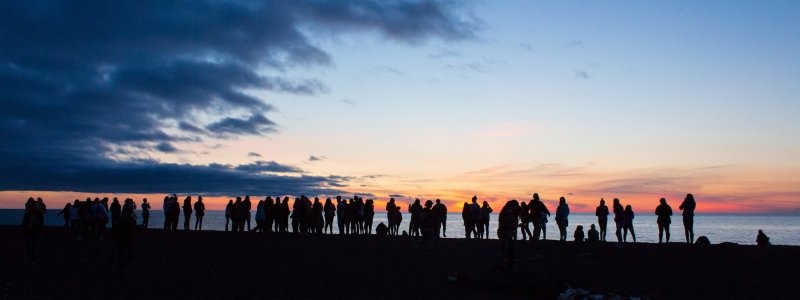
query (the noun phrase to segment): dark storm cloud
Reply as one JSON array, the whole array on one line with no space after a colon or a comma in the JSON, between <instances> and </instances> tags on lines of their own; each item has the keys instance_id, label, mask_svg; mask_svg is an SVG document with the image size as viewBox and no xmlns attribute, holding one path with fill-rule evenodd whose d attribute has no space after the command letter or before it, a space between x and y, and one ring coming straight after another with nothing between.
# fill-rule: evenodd
<instances>
[{"instance_id":1,"label":"dark storm cloud","mask_svg":"<svg viewBox=\"0 0 800 300\"><path fill-rule=\"evenodd\" d=\"M241 170L208 166L174 165L124 156L149 151L189 153L188 149L178 149L174 141L197 142L205 138L233 138L243 135L262 135L276 131L276 124L265 115L275 109L253 91L314 95L327 90L323 83L313 78L289 78L278 74L297 65L311 66L330 65L333 59L311 37L363 32L374 33L392 41L413 44L432 38L452 40L472 37L475 22L456 15L456 4L421 1L400 2L374 1L170 1L148 0L124 1L0 1L0 121L0 138L5 144L0 150L0 190L31 189L85 191L101 189L105 191L187 191L193 188L220 191L272 184L290 190L291 183L302 188L342 183L327 177L278 177ZM215 181L207 185L198 179ZM157 175L162 171L172 176Z\"/></svg>"},{"instance_id":2,"label":"dark storm cloud","mask_svg":"<svg viewBox=\"0 0 800 300\"><path fill-rule=\"evenodd\" d=\"M281 164L274 161L257 161L250 164L236 166L235 170L244 171L249 173L272 172L281 173L298 172L298 173L303 171L298 168L291 166Z\"/></svg>"}]
</instances>

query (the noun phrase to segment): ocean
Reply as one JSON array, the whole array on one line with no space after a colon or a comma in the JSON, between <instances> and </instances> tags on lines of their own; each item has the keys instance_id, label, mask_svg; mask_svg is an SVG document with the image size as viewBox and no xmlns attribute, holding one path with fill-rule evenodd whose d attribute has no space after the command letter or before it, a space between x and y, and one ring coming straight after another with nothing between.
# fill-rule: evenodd
<instances>
[{"instance_id":1,"label":"ocean","mask_svg":"<svg viewBox=\"0 0 800 300\"><path fill-rule=\"evenodd\" d=\"M730 242L750 245L755 244L756 235L759 229L763 230L770 238L771 243L778 245L800 245L800 216L750 215L697 214L694 219L695 238L706 235L712 243ZM658 231L655 215L637 215L634 221L634 228L638 242L658 242ZM583 225L585 233L591 224L598 224L595 215L577 213L569 215L568 239L572 240L573 233L577 225ZM465 238L465 232L460 213L448 213L447 227L445 232L448 238ZM224 211L207 211L204 220L203 230L225 230L225 225ZM21 222L23 210L19 209L0 209L0 225L17 225ZM671 242L685 242L682 220L680 215L675 215L672 220L671 231ZM48 210L45 220L45 226L60 226L64 224L63 218L56 215L58 210ZM150 228L162 228L164 217L162 211L151 211ZM547 240L558 239L558 229L552 216L546 228ZM496 238L497 220L497 213L491 215L490 226L490 238ZM385 213L376 213L373 226L377 226L381 222L388 224ZM615 241L613 220L609 219L607 241ZM408 230L409 214L404 213L400 230ZM183 214L180 215L179 228L183 227ZM334 224L334 232L338 232L337 224ZM136 211L141 224L140 211ZM251 226L255 227L254 219Z\"/></svg>"}]
</instances>

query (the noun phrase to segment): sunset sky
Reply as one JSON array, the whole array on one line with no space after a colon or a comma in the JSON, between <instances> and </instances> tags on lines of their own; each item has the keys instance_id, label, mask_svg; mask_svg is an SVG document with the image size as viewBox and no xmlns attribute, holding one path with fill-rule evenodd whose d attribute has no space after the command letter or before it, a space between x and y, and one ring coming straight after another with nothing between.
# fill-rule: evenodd
<instances>
[{"instance_id":1,"label":"sunset sky","mask_svg":"<svg viewBox=\"0 0 800 300\"><path fill-rule=\"evenodd\" d=\"M0 175L0 208L20 208L27 197L43 197L51 209L77 198L112 196L160 201L165 193L202 194L211 209L221 209L229 196L244 195L364 196L383 202L391 195L406 203L416 198L445 200L453 213L474 194L498 207L508 199L528 200L537 191L554 210L554 200L564 195L575 212L593 211L599 198L617 198L639 210L653 210L663 196L676 208L687 192L695 194L699 212L746 213L800 213L800 1L409 1L62 1L0 2Z\"/></svg>"}]
</instances>

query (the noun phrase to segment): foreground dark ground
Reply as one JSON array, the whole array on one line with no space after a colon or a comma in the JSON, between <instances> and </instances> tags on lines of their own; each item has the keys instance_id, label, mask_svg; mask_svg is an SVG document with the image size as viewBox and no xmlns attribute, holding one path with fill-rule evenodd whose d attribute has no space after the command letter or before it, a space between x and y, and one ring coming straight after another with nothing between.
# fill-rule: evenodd
<instances>
[{"instance_id":1,"label":"foreground dark ground","mask_svg":"<svg viewBox=\"0 0 800 300\"><path fill-rule=\"evenodd\" d=\"M418 247L414 239L357 236L257 235L247 233L142 231L136 237L134 259L122 275L113 268L110 242L83 243L74 240L74 235L60 228L46 228L39 240L38 260L36 267L24 266L22 234L18 227L0 226L0 299L166 299L210 298L373 299L553 299L568 285L599 292L663 299L745 299L794 298L800 273L800 247L780 246L762 249L751 246L719 245L699 247L682 244L628 244L618 249L612 244L582 245L549 241L537 243L518 241L518 262L514 272L507 273L491 272L498 242L455 239L440 239L433 248ZM447 278L455 272L459 272L461 282L450 283Z\"/></svg>"}]
</instances>

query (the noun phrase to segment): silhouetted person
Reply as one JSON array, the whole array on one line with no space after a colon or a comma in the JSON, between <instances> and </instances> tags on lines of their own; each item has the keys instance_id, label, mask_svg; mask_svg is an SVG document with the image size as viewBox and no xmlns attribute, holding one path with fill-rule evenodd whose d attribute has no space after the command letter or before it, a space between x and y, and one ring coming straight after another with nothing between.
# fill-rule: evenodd
<instances>
[{"instance_id":1,"label":"silhouetted person","mask_svg":"<svg viewBox=\"0 0 800 300\"><path fill-rule=\"evenodd\" d=\"M331 198L327 198L324 207L324 214L325 224L323 229L323 233L331 232L329 233L333 235L333 220L336 213L336 206L332 202Z\"/></svg>"},{"instance_id":2,"label":"silhouetted person","mask_svg":"<svg viewBox=\"0 0 800 300\"><path fill-rule=\"evenodd\" d=\"M375 214L374 207L374 201L371 199L367 199L364 205L364 221L363 219L364 228L366 232L366 234L372 234L372 230L374 215Z\"/></svg>"},{"instance_id":3,"label":"silhouetted person","mask_svg":"<svg viewBox=\"0 0 800 300\"><path fill-rule=\"evenodd\" d=\"M434 230L435 237L438 238L442 236L446 236L442 229L443 224L445 224L446 218L447 210L446 206L442 203L440 199L436 199L436 203L433 207L432 210L436 223Z\"/></svg>"},{"instance_id":4,"label":"silhouetted person","mask_svg":"<svg viewBox=\"0 0 800 300\"><path fill-rule=\"evenodd\" d=\"M471 222L470 211L470 206L468 202L464 202L462 209L462 218L465 230L465 236L468 240L470 238L472 233L474 230L474 226Z\"/></svg>"},{"instance_id":5,"label":"silhouetted person","mask_svg":"<svg viewBox=\"0 0 800 300\"><path fill-rule=\"evenodd\" d=\"M33 198L29 198L25 205L25 209L21 226L25 235L25 261L26 263L35 265L36 257L36 243L44 225L44 213L45 211L44 206L37 202Z\"/></svg>"},{"instance_id":6,"label":"silhouetted person","mask_svg":"<svg viewBox=\"0 0 800 300\"><path fill-rule=\"evenodd\" d=\"M242 214L243 221L246 222L248 232L251 228L251 211L252 207L250 199L248 194L248 196L246 196L241 206ZM243 225L242 228L243 230Z\"/></svg>"},{"instance_id":7,"label":"silhouetted person","mask_svg":"<svg viewBox=\"0 0 800 300\"><path fill-rule=\"evenodd\" d=\"M433 203L431 200L427 200L424 207L420 213L419 218L419 225L422 236L423 237L422 242L432 247L434 240L434 227L436 226L437 220L434 216L432 212Z\"/></svg>"},{"instance_id":8,"label":"silhouetted person","mask_svg":"<svg viewBox=\"0 0 800 300\"><path fill-rule=\"evenodd\" d=\"M500 247L497 255L494 270L512 270L516 259L516 251L513 236L515 233L518 222L520 208L519 203L515 200L509 200L504 206L499 213L498 222L498 228L497 233Z\"/></svg>"},{"instance_id":9,"label":"silhouetted person","mask_svg":"<svg viewBox=\"0 0 800 300\"><path fill-rule=\"evenodd\" d=\"M118 266L120 272L126 266L132 257L133 253L133 238L136 232L136 222L134 212L134 205L125 205L122 209L119 221L117 223L112 229L112 236L111 238L117 250Z\"/></svg>"},{"instance_id":10,"label":"silhouetted person","mask_svg":"<svg viewBox=\"0 0 800 300\"><path fill-rule=\"evenodd\" d=\"M337 219L339 234L341 235L345 234L346 228L345 230L346 224L346 219L345 221L347 210L347 205L346 200L341 200L341 196L337 196ZM390 202L393 202L393 197Z\"/></svg>"},{"instance_id":11,"label":"silhouetted person","mask_svg":"<svg viewBox=\"0 0 800 300\"><path fill-rule=\"evenodd\" d=\"M583 227L582 225L578 225L577 227L576 225L576 229L573 236L574 237L574 241L580 243L584 242L585 238Z\"/></svg>"},{"instance_id":12,"label":"silhouetted person","mask_svg":"<svg viewBox=\"0 0 800 300\"><path fill-rule=\"evenodd\" d=\"M528 208L531 210L531 215L534 219L533 224L534 222L534 241L539 240L540 235L544 239L546 239L546 224L548 221L548 216L551 214L544 203L540 199L538 193L534 193Z\"/></svg>"},{"instance_id":13,"label":"silhouetted person","mask_svg":"<svg viewBox=\"0 0 800 300\"><path fill-rule=\"evenodd\" d=\"M627 240L627 234L629 230L630 232L634 243L636 242L636 238L634 230L633 222L634 218L634 213L631 205L626 205L624 212L624 218L625 224L624 228L623 241L626 242Z\"/></svg>"},{"instance_id":14,"label":"silhouetted person","mask_svg":"<svg viewBox=\"0 0 800 300\"><path fill-rule=\"evenodd\" d=\"M560 241L566 241L567 236L568 218L570 212L569 207L564 197L560 197L559 201L559 205L556 211L556 221L559 228L560 236Z\"/></svg>"},{"instance_id":15,"label":"silhouetted person","mask_svg":"<svg viewBox=\"0 0 800 300\"><path fill-rule=\"evenodd\" d=\"M280 232L286 232L288 231L290 210L289 207L289 197L284 197L283 201L281 205L281 228Z\"/></svg>"},{"instance_id":16,"label":"silhouetted person","mask_svg":"<svg viewBox=\"0 0 800 300\"><path fill-rule=\"evenodd\" d=\"M595 229L595 225L593 223L590 227L590 228L588 231L588 239L586 239L590 242L596 242L600 241L600 236L599 232Z\"/></svg>"},{"instance_id":17,"label":"silhouetted person","mask_svg":"<svg viewBox=\"0 0 800 300\"><path fill-rule=\"evenodd\" d=\"M58 216L63 216L64 222L64 227L66 228L70 228L71 213L72 205L72 204L68 202L65 206L57 215Z\"/></svg>"},{"instance_id":18,"label":"silhouetted person","mask_svg":"<svg viewBox=\"0 0 800 300\"><path fill-rule=\"evenodd\" d=\"M379 236L384 236L388 235L388 231L389 231L388 227L382 222L380 222L379 225L376 226L376 234Z\"/></svg>"},{"instance_id":19,"label":"silhouetted person","mask_svg":"<svg viewBox=\"0 0 800 300\"><path fill-rule=\"evenodd\" d=\"M315 197L314 202L312 206L312 232L316 234L322 234L323 229L325 225L324 218L324 208L318 197Z\"/></svg>"},{"instance_id":20,"label":"silhouetted person","mask_svg":"<svg viewBox=\"0 0 800 300\"><path fill-rule=\"evenodd\" d=\"M265 232L273 232L273 227L274 229L273 223L277 224L276 219L276 210L277 212L275 201L270 197L268 195L264 201L265 219Z\"/></svg>"},{"instance_id":21,"label":"silhouetted person","mask_svg":"<svg viewBox=\"0 0 800 300\"><path fill-rule=\"evenodd\" d=\"M419 199L416 199L414 203L409 207L409 212L411 215L411 219L409 229L409 234L412 236L420 236L420 213L422 212L423 208L421 204Z\"/></svg>"},{"instance_id":22,"label":"silhouetted person","mask_svg":"<svg viewBox=\"0 0 800 300\"><path fill-rule=\"evenodd\" d=\"M606 235L607 223L609 212L609 208L605 205L605 201L601 197L600 204L596 209L595 215L597 216L600 229L600 240L606 241Z\"/></svg>"},{"instance_id":23,"label":"silhouetted person","mask_svg":"<svg viewBox=\"0 0 800 300\"><path fill-rule=\"evenodd\" d=\"M660 205L656 207L655 213L657 216L657 223L659 230L659 243L662 243L664 233L666 233L666 242L669 243L670 235L669 227L671 223L671 217L673 213L672 209L667 203L665 198L660 198Z\"/></svg>"},{"instance_id":24,"label":"silhouetted person","mask_svg":"<svg viewBox=\"0 0 800 300\"><path fill-rule=\"evenodd\" d=\"M520 205L520 223L519 227L522 234L522 240L525 240L529 238L533 241L533 235L530 231L529 226L530 222L532 221L531 212L528 205L523 201Z\"/></svg>"},{"instance_id":25,"label":"silhouetted person","mask_svg":"<svg viewBox=\"0 0 800 300\"><path fill-rule=\"evenodd\" d=\"M769 238L768 236L764 234L762 230L758 230L757 239L756 237L757 246L768 246L772 244L769 242Z\"/></svg>"},{"instance_id":26,"label":"silhouetted person","mask_svg":"<svg viewBox=\"0 0 800 300\"><path fill-rule=\"evenodd\" d=\"M110 210L112 229L115 224L121 213L121 205L116 197L114 197L112 202L110 206Z\"/></svg>"},{"instance_id":27,"label":"silhouetted person","mask_svg":"<svg viewBox=\"0 0 800 300\"><path fill-rule=\"evenodd\" d=\"M489 205L487 201L483 201L483 204L481 208L481 224L477 225L483 227L483 231L485 232L484 237L485 239L489 239L489 229L490 217L493 210ZM446 210L445 213L446 215Z\"/></svg>"},{"instance_id":28,"label":"silhouetted person","mask_svg":"<svg viewBox=\"0 0 800 300\"><path fill-rule=\"evenodd\" d=\"M203 220L205 213L205 206L202 200L202 196L198 196L198 200L197 201L194 205L195 217L196 220L195 225L195 229L196 231L200 231L202 230L202 226Z\"/></svg>"},{"instance_id":29,"label":"silhouetted person","mask_svg":"<svg viewBox=\"0 0 800 300\"><path fill-rule=\"evenodd\" d=\"M292 233L300 233L300 224L302 219L306 213L306 207L302 198L295 198L292 208L291 218L292 220Z\"/></svg>"},{"instance_id":30,"label":"silhouetted person","mask_svg":"<svg viewBox=\"0 0 800 300\"><path fill-rule=\"evenodd\" d=\"M225 225L225 231L229 231L229 223L231 223L232 216L233 210L233 200L229 200L228 204L226 205L225 212L225 220L226 218Z\"/></svg>"},{"instance_id":31,"label":"silhouetted person","mask_svg":"<svg viewBox=\"0 0 800 300\"><path fill-rule=\"evenodd\" d=\"M173 230L177 230L178 226L178 222L180 213L180 208L177 197L175 197L175 198L170 204L169 217L170 215L170 227L169 229Z\"/></svg>"},{"instance_id":32,"label":"silhouetted person","mask_svg":"<svg viewBox=\"0 0 800 300\"><path fill-rule=\"evenodd\" d=\"M75 198L74 202L70 208L70 227L75 229L79 228L79 218L80 220L79 212L80 200L76 199Z\"/></svg>"},{"instance_id":33,"label":"silhouetted person","mask_svg":"<svg viewBox=\"0 0 800 300\"><path fill-rule=\"evenodd\" d=\"M679 207L679 209L683 211L682 214L685 232L687 243L694 243L693 221L694 213L696 206L694 198L692 194L687 194L687 196Z\"/></svg>"},{"instance_id":34,"label":"silhouetted person","mask_svg":"<svg viewBox=\"0 0 800 300\"><path fill-rule=\"evenodd\" d=\"M477 201L477 197L473 196L471 205L470 206L470 212L472 221L473 229L474 227L473 232L477 232L477 228L480 224L481 220L481 207L479 203ZM477 237L480 238L480 236Z\"/></svg>"},{"instance_id":35,"label":"silhouetted person","mask_svg":"<svg viewBox=\"0 0 800 300\"><path fill-rule=\"evenodd\" d=\"M253 231L261 233L265 232L266 222L266 212L264 206L264 202L265 201L261 200L257 203L256 210L255 220L257 226L251 230L250 229L251 233Z\"/></svg>"},{"instance_id":36,"label":"silhouetted person","mask_svg":"<svg viewBox=\"0 0 800 300\"><path fill-rule=\"evenodd\" d=\"M190 222L193 210L191 200L191 196L187 196L184 200L183 206L184 222L184 230L186 231L190 230Z\"/></svg>"},{"instance_id":37,"label":"silhouetted person","mask_svg":"<svg viewBox=\"0 0 800 300\"><path fill-rule=\"evenodd\" d=\"M623 239L622 232L625 226L625 215L623 206L620 204L620 200L614 197L613 202L613 208L614 218L616 229L615 234L618 240L618 243L622 243Z\"/></svg>"},{"instance_id":38,"label":"silhouetted person","mask_svg":"<svg viewBox=\"0 0 800 300\"><path fill-rule=\"evenodd\" d=\"M142 210L142 219L143 217L142 226L144 229L148 228L149 226L150 211L151 207L146 198L144 198L141 206Z\"/></svg>"},{"instance_id":39,"label":"silhouetted person","mask_svg":"<svg viewBox=\"0 0 800 300\"><path fill-rule=\"evenodd\" d=\"M388 212L389 232L390 234L395 236L399 234L399 229L402 222L403 217L401 212L401 208L398 206L394 206L391 211Z\"/></svg>"}]
</instances>

